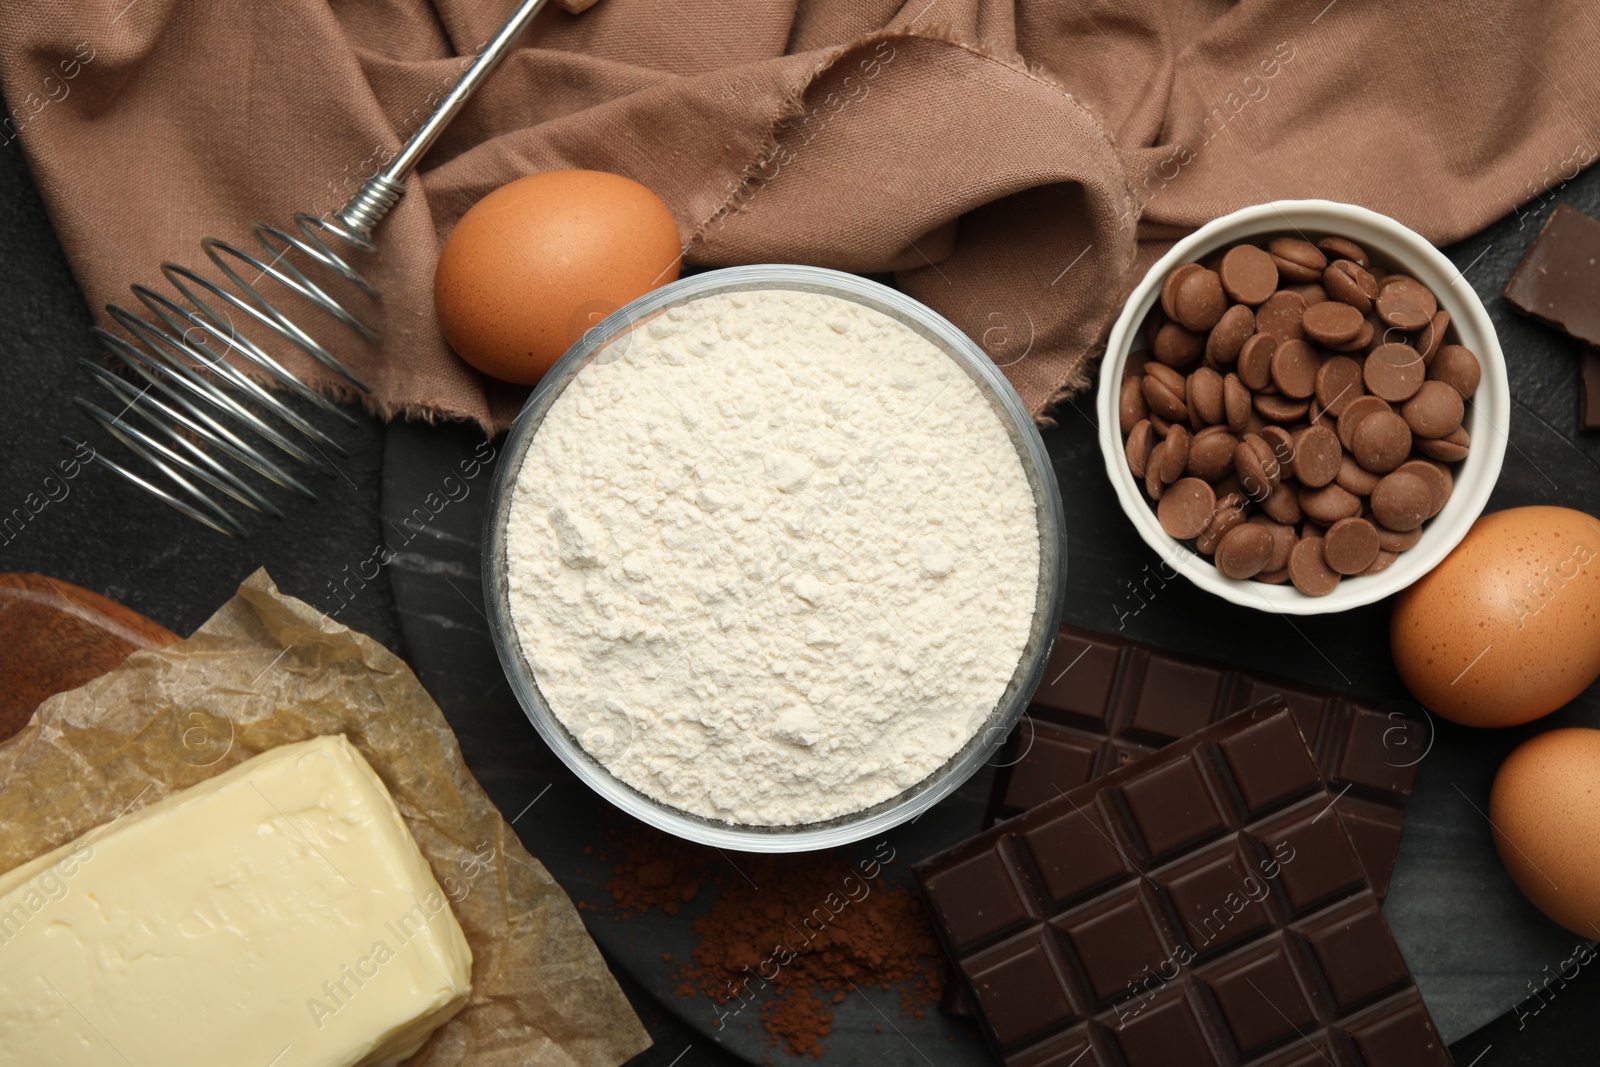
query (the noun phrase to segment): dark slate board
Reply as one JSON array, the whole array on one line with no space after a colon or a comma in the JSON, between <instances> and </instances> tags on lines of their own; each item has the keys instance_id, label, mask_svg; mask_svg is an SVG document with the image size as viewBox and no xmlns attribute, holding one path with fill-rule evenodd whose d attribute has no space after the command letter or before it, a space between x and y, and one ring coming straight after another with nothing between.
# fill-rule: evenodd
<instances>
[{"instance_id":1,"label":"dark slate board","mask_svg":"<svg viewBox=\"0 0 1600 1067\"><path fill-rule=\"evenodd\" d=\"M1558 714L1524 728L1484 733L1440 723L1422 767L1386 912L1444 1036L1456 1041L1459 1062L1477 1067L1529 1062L1573 1040L1586 1015L1565 1005L1600 1002L1596 982L1572 983L1558 1013L1552 999L1537 1028L1515 1015L1498 1030L1465 1037L1507 1011L1572 954L1576 938L1539 915L1516 890L1498 861L1483 814L1494 771L1508 750L1535 731L1575 724L1600 726L1599 684ZM575 898L600 908L585 915L596 938L622 971L694 1030L662 1030L659 1047L640 1062L664 1066L692 1045L685 1067L702 1061L714 1016L704 999L677 997L673 968L659 954L688 955L691 914L616 922L603 886L607 875L584 862L582 847L595 839L601 803L543 748L501 679L480 607L479 540L488 479L480 476L465 499L450 504L405 546L390 568L404 635L414 665L457 729L470 764L504 811L513 816L548 786L549 790L516 824L525 842ZM1067 506L1068 620L1236 666L1349 692L1400 709L1413 709L1388 656L1388 602L1331 617L1288 619L1226 604L1179 580L1160 584L1156 558L1135 535L1104 476L1089 399L1080 397L1045 436ZM1514 412L1504 471L1488 510L1538 503L1558 504L1600 514L1600 435L1576 432L1578 347L1512 312L1497 295L1542 220L1530 208L1447 250L1491 310L1509 361ZM885 1011L899 1030L883 1027L873 1007L851 999L842 1004L826 1057L840 1063L921 1062L907 1044L944 1066L987 1061L971 1030L931 1014L920 1022L901 1018L885 994ZM382 506L389 535L482 439L471 429L394 425L388 435ZM987 771L912 827L898 831L892 840L907 863L978 828L989 777ZM736 1026L720 1035L721 1044L756 1063L775 1054L758 1033ZM1555 195L1600 216L1600 177L1591 171Z\"/></svg>"}]
</instances>

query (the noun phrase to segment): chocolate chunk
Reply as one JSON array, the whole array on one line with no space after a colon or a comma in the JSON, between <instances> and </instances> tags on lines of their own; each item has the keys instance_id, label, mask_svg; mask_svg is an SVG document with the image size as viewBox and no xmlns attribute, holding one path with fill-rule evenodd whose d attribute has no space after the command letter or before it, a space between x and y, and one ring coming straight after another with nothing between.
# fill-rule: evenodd
<instances>
[{"instance_id":1,"label":"chocolate chunk","mask_svg":"<svg viewBox=\"0 0 1600 1067\"><path fill-rule=\"evenodd\" d=\"M1272 363L1279 345L1278 339L1270 334L1258 333L1247 340L1240 350L1236 371L1242 383L1251 390L1262 390L1271 385Z\"/></svg>"},{"instance_id":2,"label":"chocolate chunk","mask_svg":"<svg viewBox=\"0 0 1600 1067\"><path fill-rule=\"evenodd\" d=\"M1309 488L1319 488L1332 482L1338 473L1343 452L1335 432L1324 425L1313 425L1302 430L1294 439L1293 452L1293 473L1302 486Z\"/></svg>"},{"instance_id":3,"label":"chocolate chunk","mask_svg":"<svg viewBox=\"0 0 1600 1067\"><path fill-rule=\"evenodd\" d=\"M1136 478L1143 479L1146 473L1148 460L1153 448L1153 433L1149 419L1142 419L1130 430L1125 443L1125 454L1131 471Z\"/></svg>"},{"instance_id":4,"label":"chocolate chunk","mask_svg":"<svg viewBox=\"0 0 1600 1067\"><path fill-rule=\"evenodd\" d=\"M1306 301L1298 294L1284 290L1274 294L1256 310L1256 327L1258 332L1269 335L1278 341L1303 338L1302 318L1307 306Z\"/></svg>"},{"instance_id":5,"label":"chocolate chunk","mask_svg":"<svg viewBox=\"0 0 1600 1067\"><path fill-rule=\"evenodd\" d=\"M1121 431L1124 435L1128 434L1136 424L1148 416L1148 407L1142 394L1142 380L1138 377L1128 377L1122 381L1119 396L1119 423Z\"/></svg>"},{"instance_id":6,"label":"chocolate chunk","mask_svg":"<svg viewBox=\"0 0 1600 1067\"><path fill-rule=\"evenodd\" d=\"M1600 300L1596 299L1595 270L1600 257L1600 222L1565 204L1557 204L1505 287L1502 295L1514 308L1593 346L1600 346Z\"/></svg>"},{"instance_id":7,"label":"chocolate chunk","mask_svg":"<svg viewBox=\"0 0 1600 1067\"><path fill-rule=\"evenodd\" d=\"M1370 1067L1423 1067L1450 1062L1390 934L1360 859L1362 836L1346 813L1347 794L1324 783L1290 706L1277 696L1173 744L1161 752L1078 787L913 867L937 932L975 1004L990 1043L1006 1064L1066 1063L1096 1042L1108 1042L1126 1064L1278 1062L1305 1042L1323 1048L1351 1033ZM1097 642L1072 648L1089 691L1084 707L1117 687L1123 650ZM1166 683L1181 687L1203 681L1177 672ZM1358 743L1371 744L1379 735L1364 729Z\"/></svg>"}]
</instances>

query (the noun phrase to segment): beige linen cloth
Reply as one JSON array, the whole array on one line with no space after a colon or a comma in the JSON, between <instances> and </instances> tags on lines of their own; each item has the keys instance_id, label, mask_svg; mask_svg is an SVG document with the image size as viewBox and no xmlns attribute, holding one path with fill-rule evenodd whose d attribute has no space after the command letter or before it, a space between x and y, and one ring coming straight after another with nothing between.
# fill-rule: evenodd
<instances>
[{"instance_id":1,"label":"beige linen cloth","mask_svg":"<svg viewBox=\"0 0 1600 1067\"><path fill-rule=\"evenodd\" d=\"M690 267L789 261L894 275L900 287L957 322L992 355L1037 415L1087 384L1087 370L1125 291L1168 240L1226 211L1274 198L1329 197L1387 212L1441 244L1480 228L1595 160L1600 99L1600 15L1584 0L1463 0L759 0L604 0L580 17L549 10L438 144L379 235L381 254L368 271L383 290L381 347L337 346L372 389L372 410L507 425L526 391L486 381L449 352L431 315L431 276L440 242L474 201L503 182L544 168L581 167L621 172L656 190L674 211ZM47 0L0 4L0 78L15 130L90 306L129 301L130 282L161 288L160 262L202 265L201 237L246 238L251 220L287 223L295 211L331 212L397 148L515 5L509 0ZM290 365L321 388L334 389L328 373L290 352ZM306 315L321 337L345 341L337 324Z\"/></svg>"}]
</instances>

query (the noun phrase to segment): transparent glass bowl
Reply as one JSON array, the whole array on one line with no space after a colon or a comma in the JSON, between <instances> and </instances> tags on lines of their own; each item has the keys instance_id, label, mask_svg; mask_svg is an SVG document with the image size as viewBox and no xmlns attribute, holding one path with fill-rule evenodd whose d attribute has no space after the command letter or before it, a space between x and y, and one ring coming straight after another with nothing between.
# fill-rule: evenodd
<instances>
[{"instance_id":1,"label":"transparent glass bowl","mask_svg":"<svg viewBox=\"0 0 1600 1067\"><path fill-rule=\"evenodd\" d=\"M850 274L813 267L766 265L723 269L685 278L650 293L618 310L586 333L543 378L518 416L503 447L493 484L483 538L485 599L495 648L512 688L532 724L558 757L583 781L615 806L658 829L701 844L752 852L797 852L836 846L874 836L916 817L959 787L993 754L1019 719L1038 684L1059 623L1065 579L1065 524L1060 494L1044 445L1026 407L1003 375L972 340L934 311L894 290ZM709 819L657 801L618 779L587 750L550 709L523 652L510 611L505 532L516 480L528 448L552 404L585 365L613 341L668 308L708 296L739 290L813 291L855 302L897 319L936 345L970 376L999 417L1014 444L1036 502L1040 544L1037 592L1032 626L1020 662L985 726L936 771L896 796L865 809L823 822L782 826L744 825Z\"/></svg>"}]
</instances>

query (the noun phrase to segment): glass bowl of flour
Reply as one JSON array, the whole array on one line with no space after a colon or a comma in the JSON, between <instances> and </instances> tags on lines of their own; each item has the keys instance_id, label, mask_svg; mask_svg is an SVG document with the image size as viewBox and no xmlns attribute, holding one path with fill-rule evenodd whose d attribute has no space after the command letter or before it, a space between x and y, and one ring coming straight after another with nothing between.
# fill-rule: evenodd
<instances>
[{"instance_id":1,"label":"glass bowl of flour","mask_svg":"<svg viewBox=\"0 0 1600 1067\"><path fill-rule=\"evenodd\" d=\"M575 774L620 809L660 829L703 844L755 852L803 851L850 843L910 820L955 790L996 753L1038 684L1059 620L1065 569L1063 504L1041 439L1018 395L978 346L931 309L889 288L839 271L776 265L722 269L685 278L625 306L588 331L544 378L519 415L503 449L485 529L484 585L498 656L532 725Z\"/></svg>"}]
</instances>

